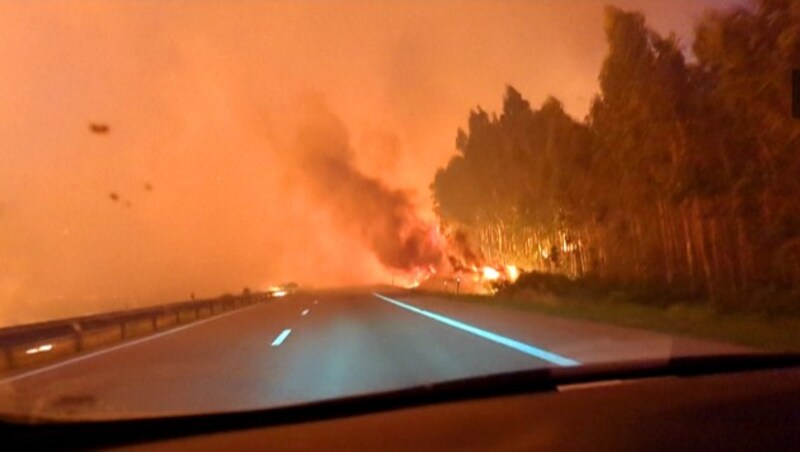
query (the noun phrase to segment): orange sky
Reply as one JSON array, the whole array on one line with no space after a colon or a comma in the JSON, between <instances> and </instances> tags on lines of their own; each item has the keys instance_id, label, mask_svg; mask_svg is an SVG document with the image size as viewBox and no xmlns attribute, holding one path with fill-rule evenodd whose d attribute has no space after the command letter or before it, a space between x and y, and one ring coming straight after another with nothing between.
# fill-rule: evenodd
<instances>
[{"instance_id":1,"label":"orange sky","mask_svg":"<svg viewBox=\"0 0 800 452\"><path fill-rule=\"evenodd\" d=\"M602 2L573 0L533 1L249 1L4 1L0 8L0 325L183 299L194 291L200 298L290 280L323 285L385 280L387 274L364 244L303 186L293 154L299 111L310 98L321 99L345 126L357 167L391 187L410 189L423 217L430 218L428 185L435 171L452 155L455 132L475 105L497 110L505 84L511 83L536 105L550 94L560 98L572 115L582 119L597 88L596 78L605 50L602 32ZM652 26L687 37L703 8L723 1L626 1L612 3L645 11ZM104 136L88 133L89 121L108 122L112 131Z\"/></svg>"}]
</instances>

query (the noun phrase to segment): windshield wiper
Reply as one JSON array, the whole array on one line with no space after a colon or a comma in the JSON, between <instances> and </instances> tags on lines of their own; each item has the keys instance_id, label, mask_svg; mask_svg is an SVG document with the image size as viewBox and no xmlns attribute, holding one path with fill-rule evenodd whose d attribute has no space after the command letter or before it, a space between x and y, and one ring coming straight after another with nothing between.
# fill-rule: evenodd
<instances>
[{"instance_id":1,"label":"windshield wiper","mask_svg":"<svg viewBox=\"0 0 800 452\"><path fill-rule=\"evenodd\" d=\"M560 384L585 383L607 379L623 380L641 378L671 376L684 377L756 370L773 369L800 366L800 354L790 353L771 353L756 352L750 353L699 355L679 356L660 359L626 361L609 363L591 364L573 368L565 367L550 369L551 377Z\"/></svg>"}]
</instances>

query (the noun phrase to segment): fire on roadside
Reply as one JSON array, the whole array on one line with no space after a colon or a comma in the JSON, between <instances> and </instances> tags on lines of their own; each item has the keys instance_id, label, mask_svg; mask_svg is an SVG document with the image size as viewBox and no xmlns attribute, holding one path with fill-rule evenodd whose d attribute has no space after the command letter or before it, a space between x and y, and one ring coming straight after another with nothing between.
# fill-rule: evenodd
<instances>
[{"instance_id":1,"label":"fire on roadside","mask_svg":"<svg viewBox=\"0 0 800 452\"><path fill-rule=\"evenodd\" d=\"M489 266L484 266L482 269L482 276L484 280L489 281L496 281L500 279L501 275L500 271L493 267Z\"/></svg>"},{"instance_id":2,"label":"fire on roadside","mask_svg":"<svg viewBox=\"0 0 800 452\"><path fill-rule=\"evenodd\" d=\"M426 240L439 251L441 258L437 263L420 263L404 270L396 268L392 276L392 286L412 289L420 287L427 289L476 293L492 293L498 284L515 282L521 271L513 264L492 262L485 257L478 247L473 244L463 232L451 230L440 224L430 228Z\"/></svg>"},{"instance_id":3,"label":"fire on roadside","mask_svg":"<svg viewBox=\"0 0 800 452\"><path fill-rule=\"evenodd\" d=\"M513 283L517 280L520 274L519 268L514 265L506 265L506 268L505 266L507 272L508 280Z\"/></svg>"},{"instance_id":4,"label":"fire on roadside","mask_svg":"<svg viewBox=\"0 0 800 452\"><path fill-rule=\"evenodd\" d=\"M469 275L473 281L486 283L499 282L515 282L519 275L519 269L514 265L484 265L480 267L474 266L467 269L462 269L457 273Z\"/></svg>"},{"instance_id":5,"label":"fire on roadside","mask_svg":"<svg viewBox=\"0 0 800 452\"><path fill-rule=\"evenodd\" d=\"M519 269L514 265L484 265L481 270L480 279L484 284L484 286L488 286L489 290L493 290L493 283L500 282L505 282L512 283L516 281L519 276Z\"/></svg>"},{"instance_id":6,"label":"fire on roadside","mask_svg":"<svg viewBox=\"0 0 800 452\"><path fill-rule=\"evenodd\" d=\"M462 267L456 270L442 271L437 272L433 268L419 270L408 275L395 277L393 285L410 289L421 287L428 289L450 291L458 291L462 293L494 293L496 284L505 282L512 283L519 277L520 269L514 265L490 265Z\"/></svg>"}]
</instances>

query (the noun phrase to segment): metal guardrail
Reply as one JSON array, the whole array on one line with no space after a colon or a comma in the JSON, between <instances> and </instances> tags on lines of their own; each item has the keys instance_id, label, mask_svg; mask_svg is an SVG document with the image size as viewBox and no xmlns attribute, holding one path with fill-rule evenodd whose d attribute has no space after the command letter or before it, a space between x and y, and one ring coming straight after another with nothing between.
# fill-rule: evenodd
<instances>
[{"instance_id":1,"label":"metal guardrail","mask_svg":"<svg viewBox=\"0 0 800 452\"><path fill-rule=\"evenodd\" d=\"M131 310L113 312L10 327L0 329L0 373L61 360L68 356L105 347L118 342L167 330L176 326L217 315L264 301L272 297L269 293L254 293L249 295L225 296L213 299L181 302Z\"/></svg>"}]
</instances>

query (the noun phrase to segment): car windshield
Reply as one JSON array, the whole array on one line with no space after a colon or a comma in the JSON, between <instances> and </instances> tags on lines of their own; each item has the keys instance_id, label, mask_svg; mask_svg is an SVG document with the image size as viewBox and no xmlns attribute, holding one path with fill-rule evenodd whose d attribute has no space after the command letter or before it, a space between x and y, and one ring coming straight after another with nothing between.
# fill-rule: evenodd
<instances>
[{"instance_id":1,"label":"car windshield","mask_svg":"<svg viewBox=\"0 0 800 452\"><path fill-rule=\"evenodd\" d=\"M0 413L18 418L109 419L240 411L297 405L526 370L570 368L745 353L800 352L800 3L794 0L284 1L4 0L0 10Z\"/></svg>"}]
</instances>

